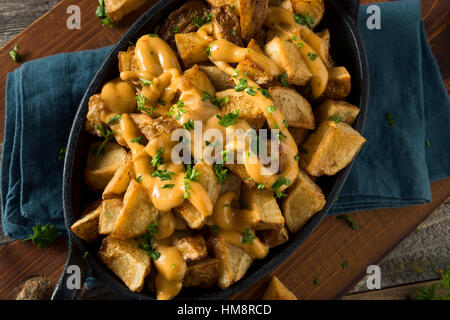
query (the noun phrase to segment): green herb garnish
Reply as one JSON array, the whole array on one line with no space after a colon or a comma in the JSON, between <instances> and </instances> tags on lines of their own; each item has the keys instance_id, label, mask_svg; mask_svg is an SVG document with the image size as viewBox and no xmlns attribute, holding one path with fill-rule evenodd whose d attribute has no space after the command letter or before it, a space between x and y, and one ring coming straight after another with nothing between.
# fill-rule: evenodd
<instances>
[{"instance_id":1,"label":"green herb garnish","mask_svg":"<svg viewBox=\"0 0 450 320\"><path fill-rule=\"evenodd\" d=\"M357 230L357 228L356 224L348 215L344 214L345 215L338 215L336 218L339 220L345 221L350 225L353 230Z\"/></svg>"},{"instance_id":2,"label":"green herb garnish","mask_svg":"<svg viewBox=\"0 0 450 320\"><path fill-rule=\"evenodd\" d=\"M446 271L444 273L439 283L439 287L444 291L444 290L448 291L446 295L442 294L442 295L437 293L436 291L437 285L435 284L428 288L426 287L421 287L417 293L416 294L416 300L450 300L450 267L448 267Z\"/></svg>"},{"instance_id":3,"label":"green herb garnish","mask_svg":"<svg viewBox=\"0 0 450 320\"><path fill-rule=\"evenodd\" d=\"M147 227L146 233L139 238L141 239L135 239L139 242L138 243L137 247L141 250L147 253L147 254L150 258L154 260L158 260L160 256L160 253L152 248L152 244L155 240L155 236L157 231L157 222L155 221Z\"/></svg>"},{"instance_id":4,"label":"green herb garnish","mask_svg":"<svg viewBox=\"0 0 450 320\"><path fill-rule=\"evenodd\" d=\"M163 181L171 180L171 176L175 173L173 172L167 171L167 169L163 169L165 170L156 170L152 172L151 176L153 177L157 177L161 179Z\"/></svg>"},{"instance_id":5,"label":"green herb garnish","mask_svg":"<svg viewBox=\"0 0 450 320\"><path fill-rule=\"evenodd\" d=\"M25 239L21 241L23 242L31 240L33 244L37 243L39 249L46 247L55 242L58 237L58 232L57 228L53 225L48 224L44 225L38 224L36 226L32 227L33 234L31 234Z\"/></svg>"},{"instance_id":6,"label":"green herb garnish","mask_svg":"<svg viewBox=\"0 0 450 320\"><path fill-rule=\"evenodd\" d=\"M189 119L187 122L183 123L183 125L184 129L188 130L188 131L192 129L194 129L194 124L192 119Z\"/></svg>"},{"instance_id":7,"label":"green herb garnish","mask_svg":"<svg viewBox=\"0 0 450 320\"><path fill-rule=\"evenodd\" d=\"M302 25L306 25L308 28L312 30L314 22L314 20L310 14L308 13L304 16L298 13L296 15L295 13L294 19L296 23Z\"/></svg>"},{"instance_id":8,"label":"green herb garnish","mask_svg":"<svg viewBox=\"0 0 450 320\"><path fill-rule=\"evenodd\" d=\"M278 75L278 79L282 87L288 87L289 85L288 81L287 80L287 73L285 72L282 74Z\"/></svg>"},{"instance_id":9,"label":"green herb garnish","mask_svg":"<svg viewBox=\"0 0 450 320\"><path fill-rule=\"evenodd\" d=\"M237 119L239 116L239 115L240 109L236 110L223 116L219 114L216 115L217 119L219 119L219 125L223 126L224 127L228 127L237 123Z\"/></svg>"},{"instance_id":10,"label":"green herb garnish","mask_svg":"<svg viewBox=\"0 0 450 320\"><path fill-rule=\"evenodd\" d=\"M105 25L109 27L109 28L113 28L114 26L114 24L111 19L107 16L105 7L105 3L104 0L98 0L98 4L99 4L96 10L95 14L100 20L101 25Z\"/></svg>"},{"instance_id":11,"label":"green herb garnish","mask_svg":"<svg viewBox=\"0 0 450 320\"><path fill-rule=\"evenodd\" d=\"M21 61L21 57L18 51L19 48L18 45L15 45L13 49L14 50L9 51L9 54L11 58L14 62L19 62Z\"/></svg>"},{"instance_id":12,"label":"green herb garnish","mask_svg":"<svg viewBox=\"0 0 450 320\"><path fill-rule=\"evenodd\" d=\"M162 188L163 189L172 188L176 185L174 184L165 184Z\"/></svg>"},{"instance_id":13,"label":"green herb garnish","mask_svg":"<svg viewBox=\"0 0 450 320\"><path fill-rule=\"evenodd\" d=\"M121 117L119 114L114 115L111 119L110 117L110 120L108 121L108 125L110 125L117 121L120 121Z\"/></svg>"},{"instance_id":14,"label":"green herb garnish","mask_svg":"<svg viewBox=\"0 0 450 320\"><path fill-rule=\"evenodd\" d=\"M163 153L165 149L162 146L162 148L158 150L156 154L152 159L151 161L151 165L155 168L157 168L159 165L163 163Z\"/></svg>"},{"instance_id":15,"label":"green herb garnish","mask_svg":"<svg viewBox=\"0 0 450 320\"><path fill-rule=\"evenodd\" d=\"M95 164L98 159L98 158L102 152L108 141L112 139L113 133L112 131L105 127L103 123L101 125L97 125L97 130L99 130L101 134L104 138L104 140L99 147L94 150L95 151L94 164Z\"/></svg>"},{"instance_id":16,"label":"green herb garnish","mask_svg":"<svg viewBox=\"0 0 450 320\"><path fill-rule=\"evenodd\" d=\"M141 183L143 178L142 174L141 176L140 174L137 178L136 176L136 182Z\"/></svg>"},{"instance_id":17,"label":"green herb garnish","mask_svg":"<svg viewBox=\"0 0 450 320\"><path fill-rule=\"evenodd\" d=\"M385 118L390 125L393 126L395 125L396 121L394 118L394 114L393 113L390 113L386 114Z\"/></svg>"},{"instance_id":18,"label":"green herb garnish","mask_svg":"<svg viewBox=\"0 0 450 320\"><path fill-rule=\"evenodd\" d=\"M129 141L132 143L137 143L143 145L142 140L142 136L138 136Z\"/></svg>"},{"instance_id":19,"label":"green herb garnish","mask_svg":"<svg viewBox=\"0 0 450 320\"><path fill-rule=\"evenodd\" d=\"M65 158L66 152L67 149L65 148L60 148L58 151L58 160L63 160Z\"/></svg>"},{"instance_id":20,"label":"green herb garnish","mask_svg":"<svg viewBox=\"0 0 450 320\"><path fill-rule=\"evenodd\" d=\"M256 92L253 88L254 87L247 87L249 88L245 89L245 91L248 95L253 96L257 93Z\"/></svg>"},{"instance_id":21,"label":"green herb garnish","mask_svg":"<svg viewBox=\"0 0 450 320\"><path fill-rule=\"evenodd\" d=\"M148 79L139 78L139 79L142 83L143 86L149 86L153 84L153 81L147 80Z\"/></svg>"},{"instance_id":22,"label":"green herb garnish","mask_svg":"<svg viewBox=\"0 0 450 320\"><path fill-rule=\"evenodd\" d=\"M332 121L336 123L337 124L341 122L342 118L341 116L337 115L329 117L329 121Z\"/></svg>"},{"instance_id":23,"label":"green herb garnish","mask_svg":"<svg viewBox=\"0 0 450 320\"><path fill-rule=\"evenodd\" d=\"M243 78L241 78L240 80L239 78L239 83L235 86L235 90L238 92L240 92L244 90L248 85L248 83L247 79ZM238 71L237 69L236 71Z\"/></svg>"},{"instance_id":24,"label":"green herb garnish","mask_svg":"<svg viewBox=\"0 0 450 320\"><path fill-rule=\"evenodd\" d=\"M348 261L344 261L341 265L341 267L342 269L346 269L348 265Z\"/></svg>"},{"instance_id":25,"label":"green herb garnish","mask_svg":"<svg viewBox=\"0 0 450 320\"><path fill-rule=\"evenodd\" d=\"M270 98L270 94L269 90L262 88L258 88L258 89L261 93L261 94L267 98Z\"/></svg>"},{"instance_id":26,"label":"green herb garnish","mask_svg":"<svg viewBox=\"0 0 450 320\"><path fill-rule=\"evenodd\" d=\"M248 244L253 245L253 240L256 239L256 235L255 237L251 232L249 228L246 228L242 237L242 243L244 244Z\"/></svg>"}]
</instances>

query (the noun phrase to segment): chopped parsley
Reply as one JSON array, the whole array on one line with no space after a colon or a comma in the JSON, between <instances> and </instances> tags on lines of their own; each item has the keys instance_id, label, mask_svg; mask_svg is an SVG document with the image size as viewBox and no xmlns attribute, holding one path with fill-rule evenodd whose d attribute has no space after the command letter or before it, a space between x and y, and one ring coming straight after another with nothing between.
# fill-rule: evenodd
<instances>
[{"instance_id":1,"label":"chopped parsley","mask_svg":"<svg viewBox=\"0 0 450 320\"><path fill-rule=\"evenodd\" d=\"M431 145L429 140L427 138L425 142L426 146L426 147L430 147L430 145Z\"/></svg>"},{"instance_id":2,"label":"chopped parsley","mask_svg":"<svg viewBox=\"0 0 450 320\"><path fill-rule=\"evenodd\" d=\"M246 89L245 90L245 91L248 95L253 96L257 93L256 92L253 88L254 87L249 86L251 87L249 87Z\"/></svg>"},{"instance_id":3,"label":"chopped parsley","mask_svg":"<svg viewBox=\"0 0 450 320\"><path fill-rule=\"evenodd\" d=\"M110 117L110 120L108 121L108 125L110 125L117 121L120 121L121 117L119 114L114 115L111 119Z\"/></svg>"},{"instance_id":4,"label":"chopped parsley","mask_svg":"<svg viewBox=\"0 0 450 320\"><path fill-rule=\"evenodd\" d=\"M38 224L36 226L32 227L33 234L31 234L25 239L21 241L23 242L31 240L33 244L37 243L39 249L46 247L53 243L58 237L58 232L57 228L53 225L48 224L44 225Z\"/></svg>"},{"instance_id":5,"label":"chopped parsley","mask_svg":"<svg viewBox=\"0 0 450 320\"><path fill-rule=\"evenodd\" d=\"M341 122L342 118L341 116L336 115L334 116L329 117L329 121L332 121L336 123L336 124Z\"/></svg>"},{"instance_id":6,"label":"chopped parsley","mask_svg":"<svg viewBox=\"0 0 450 320\"><path fill-rule=\"evenodd\" d=\"M211 225L211 230L217 235L219 234L220 230L220 229L217 225L213 225L212 227Z\"/></svg>"},{"instance_id":7,"label":"chopped parsley","mask_svg":"<svg viewBox=\"0 0 450 320\"><path fill-rule=\"evenodd\" d=\"M248 244L253 245L253 240L256 239L256 235L255 237L251 232L249 228L246 228L242 237L242 243L244 244Z\"/></svg>"},{"instance_id":8,"label":"chopped parsley","mask_svg":"<svg viewBox=\"0 0 450 320\"><path fill-rule=\"evenodd\" d=\"M261 93L261 94L267 98L270 98L270 94L269 90L262 88L258 88L258 89Z\"/></svg>"},{"instance_id":9,"label":"chopped parsley","mask_svg":"<svg viewBox=\"0 0 450 320\"><path fill-rule=\"evenodd\" d=\"M163 189L172 188L176 185L174 184L165 184L162 188Z\"/></svg>"},{"instance_id":10,"label":"chopped parsley","mask_svg":"<svg viewBox=\"0 0 450 320\"><path fill-rule=\"evenodd\" d=\"M291 39L293 41L299 40L298 39L298 37L294 35Z\"/></svg>"},{"instance_id":11,"label":"chopped parsley","mask_svg":"<svg viewBox=\"0 0 450 320\"><path fill-rule=\"evenodd\" d=\"M313 61L318 57L318 55L314 53L310 53L310 51L307 55L310 60Z\"/></svg>"},{"instance_id":12,"label":"chopped parsley","mask_svg":"<svg viewBox=\"0 0 450 320\"><path fill-rule=\"evenodd\" d=\"M314 20L312 16L308 13L304 16L298 13L296 15L295 13L294 19L296 23L301 25L305 25L310 29L312 30L314 22Z\"/></svg>"},{"instance_id":13,"label":"chopped parsley","mask_svg":"<svg viewBox=\"0 0 450 320\"><path fill-rule=\"evenodd\" d=\"M270 114L274 112L276 110L275 106L271 105L267 108L267 109Z\"/></svg>"},{"instance_id":14,"label":"chopped parsley","mask_svg":"<svg viewBox=\"0 0 450 320\"><path fill-rule=\"evenodd\" d=\"M236 31L233 27L231 30L232 35L236 36Z\"/></svg>"},{"instance_id":15,"label":"chopped parsley","mask_svg":"<svg viewBox=\"0 0 450 320\"><path fill-rule=\"evenodd\" d=\"M241 78L240 80L239 78L239 83L235 86L235 90L238 92L240 92L244 90L248 85L248 83L247 79L243 78ZM238 71L237 69L236 72Z\"/></svg>"},{"instance_id":16,"label":"chopped parsley","mask_svg":"<svg viewBox=\"0 0 450 320\"><path fill-rule=\"evenodd\" d=\"M350 225L353 230L357 230L357 228L356 224L348 215L344 214L345 215L338 215L336 218L339 220L345 221Z\"/></svg>"},{"instance_id":17,"label":"chopped parsley","mask_svg":"<svg viewBox=\"0 0 450 320\"><path fill-rule=\"evenodd\" d=\"M143 177L144 176L140 175L136 178L136 182L141 183L143 178Z\"/></svg>"},{"instance_id":18,"label":"chopped parsley","mask_svg":"<svg viewBox=\"0 0 450 320\"><path fill-rule=\"evenodd\" d=\"M216 115L217 119L219 119L219 125L223 126L224 127L228 127L237 123L237 119L239 116L239 114L240 110L238 109L234 111L223 116L219 114Z\"/></svg>"},{"instance_id":19,"label":"chopped parsley","mask_svg":"<svg viewBox=\"0 0 450 320\"><path fill-rule=\"evenodd\" d=\"M385 118L390 125L393 126L395 125L396 121L394 118L394 114L393 113L390 113L386 114Z\"/></svg>"},{"instance_id":20,"label":"chopped parsley","mask_svg":"<svg viewBox=\"0 0 450 320\"><path fill-rule=\"evenodd\" d=\"M100 145L100 146L96 148L95 147L93 151L95 156L94 159L94 165L98 159L98 158L102 152L108 141L112 139L113 133L112 131L105 127L103 123L101 125L97 125L97 130L99 130L101 134L104 138L104 140Z\"/></svg>"},{"instance_id":21,"label":"chopped parsley","mask_svg":"<svg viewBox=\"0 0 450 320\"><path fill-rule=\"evenodd\" d=\"M279 199L283 197L286 197L287 195L278 189L284 185L289 186L291 183L292 182L288 179L282 176L280 176L272 186L273 187L271 187L275 194L275 196L278 200Z\"/></svg>"},{"instance_id":22,"label":"chopped parsley","mask_svg":"<svg viewBox=\"0 0 450 320\"><path fill-rule=\"evenodd\" d=\"M9 51L9 54L11 58L14 62L19 62L21 61L21 57L18 51L19 48L18 45L15 45L13 49L14 50Z\"/></svg>"},{"instance_id":23,"label":"chopped parsley","mask_svg":"<svg viewBox=\"0 0 450 320\"><path fill-rule=\"evenodd\" d=\"M302 42L298 42L297 45L298 48L302 48L304 44Z\"/></svg>"},{"instance_id":24,"label":"chopped parsley","mask_svg":"<svg viewBox=\"0 0 450 320\"><path fill-rule=\"evenodd\" d=\"M313 283L315 284L313 285L318 285L320 283L320 279L318 278L316 278Z\"/></svg>"},{"instance_id":25,"label":"chopped parsley","mask_svg":"<svg viewBox=\"0 0 450 320\"><path fill-rule=\"evenodd\" d=\"M223 184L225 181L227 177L228 169L223 167L225 166L222 164L215 164L214 166L214 170L217 180L219 184Z\"/></svg>"},{"instance_id":26,"label":"chopped parsley","mask_svg":"<svg viewBox=\"0 0 450 320\"><path fill-rule=\"evenodd\" d=\"M149 115L150 116L152 116L153 112L153 107L146 107L147 99L144 95L137 95L135 98L137 102L138 109L139 111L143 111Z\"/></svg>"},{"instance_id":27,"label":"chopped parsley","mask_svg":"<svg viewBox=\"0 0 450 320\"><path fill-rule=\"evenodd\" d=\"M165 106L165 101L161 99L158 101L158 104Z\"/></svg>"},{"instance_id":28,"label":"chopped parsley","mask_svg":"<svg viewBox=\"0 0 450 320\"><path fill-rule=\"evenodd\" d=\"M157 25L155 28L153 33L148 34L149 37L159 37L159 36L158 32L159 34L160 25Z\"/></svg>"},{"instance_id":29,"label":"chopped parsley","mask_svg":"<svg viewBox=\"0 0 450 320\"><path fill-rule=\"evenodd\" d=\"M183 196L186 200L190 195L190 191L189 193L190 187L190 181L198 181L198 177L200 176L200 172L191 165L189 163L187 166L185 175L184 180L184 185L185 189L184 196Z\"/></svg>"},{"instance_id":30,"label":"chopped parsley","mask_svg":"<svg viewBox=\"0 0 450 320\"><path fill-rule=\"evenodd\" d=\"M289 85L288 81L287 80L287 73L285 72L282 74L278 75L278 79L282 87L288 87Z\"/></svg>"},{"instance_id":31,"label":"chopped parsley","mask_svg":"<svg viewBox=\"0 0 450 320\"><path fill-rule=\"evenodd\" d=\"M222 98L219 98L212 95L209 92L205 91L203 93L202 101L210 100L213 104L220 107L227 103L229 99L229 96L226 96Z\"/></svg>"},{"instance_id":32,"label":"chopped parsley","mask_svg":"<svg viewBox=\"0 0 450 320\"><path fill-rule=\"evenodd\" d=\"M153 177L157 177L161 179L163 181L171 180L171 176L175 173L173 172L167 171L167 169L163 169L165 170L157 170L152 172L151 176Z\"/></svg>"},{"instance_id":33,"label":"chopped parsley","mask_svg":"<svg viewBox=\"0 0 450 320\"><path fill-rule=\"evenodd\" d=\"M208 45L205 50L207 55L209 56L211 52L210 51L211 49Z\"/></svg>"},{"instance_id":34,"label":"chopped parsley","mask_svg":"<svg viewBox=\"0 0 450 320\"><path fill-rule=\"evenodd\" d=\"M299 152L298 154L294 156L294 160L297 161L301 158L300 157Z\"/></svg>"},{"instance_id":35,"label":"chopped parsley","mask_svg":"<svg viewBox=\"0 0 450 320\"><path fill-rule=\"evenodd\" d=\"M194 129L194 123L192 119L189 119L187 122L183 123L183 125L184 129L188 130L188 131L192 129Z\"/></svg>"},{"instance_id":36,"label":"chopped parsley","mask_svg":"<svg viewBox=\"0 0 450 320\"><path fill-rule=\"evenodd\" d=\"M130 140L131 143L137 143L143 145L142 138L142 136L138 136Z\"/></svg>"},{"instance_id":37,"label":"chopped parsley","mask_svg":"<svg viewBox=\"0 0 450 320\"><path fill-rule=\"evenodd\" d=\"M157 168L159 165L163 163L163 153L165 149L162 146L162 148L158 150L156 154L152 159L151 161L151 165L155 168Z\"/></svg>"},{"instance_id":38,"label":"chopped parsley","mask_svg":"<svg viewBox=\"0 0 450 320\"><path fill-rule=\"evenodd\" d=\"M139 79L142 83L143 86L149 86L153 84L153 81L147 80L148 79L139 78Z\"/></svg>"},{"instance_id":39,"label":"chopped parsley","mask_svg":"<svg viewBox=\"0 0 450 320\"><path fill-rule=\"evenodd\" d=\"M99 4L96 10L95 14L100 20L101 25L105 26L105 25L109 27L109 28L113 28L114 26L114 24L111 19L107 16L105 6L105 1L103 0L98 0L98 4Z\"/></svg>"},{"instance_id":40,"label":"chopped parsley","mask_svg":"<svg viewBox=\"0 0 450 320\"><path fill-rule=\"evenodd\" d=\"M65 148L60 148L58 151L58 160L63 160L65 158L66 152L67 149Z\"/></svg>"},{"instance_id":41,"label":"chopped parsley","mask_svg":"<svg viewBox=\"0 0 450 320\"><path fill-rule=\"evenodd\" d=\"M175 26L172 31L175 33L178 33L179 31L178 27L176 26Z\"/></svg>"},{"instance_id":42,"label":"chopped parsley","mask_svg":"<svg viewBox=\"0 0 450 320\"><path fill-rule=\"evenodd\" d=\"M263 183L258 183L257 185L257 189L264 189L265 188L265 184Z\"/></svg>"},{"instance_id":43,"label":"chopped parsley","mask_svg":"<svg viewBox=\"0 0 450 320\"><path fill-rule=\"evenodd\" d=\"M341 265L341 267L342 269L346 269L348 265L348 261L344 261Z\"/></svg>"},{"instance_id":44,"label":"chopped parsley","mask_svg":"<svg viewBox=\"0 0 450 320\"><path fill-rule=\"evenodd\" d=\"M308 152L309 151L305 148L300 148L299 151L300 153L307 154Z\"/></svg>"},{"instance_id":45,"label":"chopped parsley","mask_svg":"<svg viewBox=\"0 0 450 320\"><path fill-rule=\"evenodd\" d=\"M203 25L212 21L213 15L212 13L209 14L205 16L201 17L200 17L196 15L194 16L193 21L194 25L198 28L199 28Z\"/></svg>"},{"instance_id":46,"label":"chopped parsley","mask_svg":"<svg viewBox=\"0 0 450 320\"><path fill-rule=\"evenodd\" d=\"M137 239L138 243L137 247L141 250L147 253L147 254L150 258L154 260L158 260L160 256L160 252L159 252L152 248L152 243L154 243L157 230L157 222L155 221L147 227L146 233L139 238L141 239Z\"/></svg>"}]
</instances>

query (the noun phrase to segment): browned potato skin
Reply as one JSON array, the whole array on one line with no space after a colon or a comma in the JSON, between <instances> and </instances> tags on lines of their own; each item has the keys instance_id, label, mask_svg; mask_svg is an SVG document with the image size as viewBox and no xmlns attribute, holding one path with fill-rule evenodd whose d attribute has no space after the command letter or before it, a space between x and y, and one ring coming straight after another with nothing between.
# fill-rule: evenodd
<instances>
[{"instance_id":1,"label":"browned potato skin","mask_svg":"<svg viewBox=\"0 0 450 320\"><path fill-rule=\"evenodd\" d=\"M258 65L256 61L253 60L251 56L247 53L245 57L235 68L242 73L247 73L249 77L259 85L261 86L265 86L273 80L273 75L262 66ZM253 38L249 43L247 47L249 50L253 50L259 53L265 54L261 48ZM232 78L229 79L232 81Z\"/></svg>"},{"instance_id":2,"label":"browned potato skin","mask_svg":"<svg viewBox=\"0 0 450 320\"><path fill-rule=\"evenodd\" d=\"M183 282L183 287L190 287L209 288L215 286L217 283L219 271L220 263L218 259L207 257L200 260L189 262L187 264L187 268L185 276Z\"/></svg>"},{"instance_id":3,"label":"browned potato skin","mask_svg":"<svg viewBox=\"0 0 450 320\"><path fill-rule=\"evenodd\" d=\"M146 276L150 273L151 267L150 259L148 255L137 247L137 242L134 240L121 240L109 236L103 239L98 255L99 259L125 283L132 292L139 292L142 290Z\"/></svg>"},{"instance_id":4,"label":"browned potato skin","mask_svg":"<svg viewBox=\"0 0 450 320\"><path fill-rule=\"evenodd\" d=\"M173 245L178 249L182 255L184 260L199 260L203 258L207 255L207 251L206 242L203 236L199 235L183 237L174 241Z\"/></svg>"},{"instance_id":5,"label":"browned potato skin","mask_svg":"<svg viewBox=\"0 0 450 320\"><path fill-rule=\"evenodd\" d=\"M80 238L88 242L95 242L99 237L99 228L98 230L99 222L99 218L101 210L101 207L97 207L96 209L84 215L74 223L71 227L72 232L76 234Z\"/></svg>"},{"instance_id":6,"label":"browned potato skin","mask_svg":"<svg viewBox=\"0 0 450 320\"><path fill-rule=\"evenodd\" d=\"M118 198L113 199L107 199L102 202L100 211L98 229L100 235L108 235L112 233L115 224L123 206L122 199Z\"/></svg>"},{"instance_id":7,"label":"browned potato skin","mask_svg":"<svg viewBox=\"0 0 450 320\"><path fill-rule=\"evenodd\" d=\"M165 40L173 49L176 49L176 46L174 37L176 33L189 33L197 31L197 28L193 22L195 16L202 17L206 16L209 10L206 6L203 1L199 0L189 0L182 6L176 10L171 13L165 21L160 30L161 38ZM179 32L174 32L175 29Z\"/></svg>"},{"instance_id":8,"label":"browned potato skin","mask_svg":"<svg viewBox=\"0 0 450 320\"><path fill-rule=\"evenodd\" d=\"M322 19L325 11L324 0L291 0L292 7L295 13L299 13L304 16L305 16L309 13L314 20L313 27L317 26Z\"/></svg>"},{"instance_id":9,"label":"browned potato skin","mask_svg":"<svg viewBox=\"0 0 450 320\"><path fill-rule=\"evenodd\" d=\"M96 136L101 137L101 133L97 128L97 126L101 126L102 123L101 118L101 113L105 107L103 100L101 98L100 94L96 94L91 96L89 100L88 107L88 112L86 116L85 125L85 130L92 134Z\"/></svg>"},{"instance_id":10,"label":"browned potato skin","mask_svg":"<svg viewBox=\"0 0 450 320\"><path fill-rule=\"evenodd\" d=\"M344 100L349 94L351 90L351 77L345 67L333 67L328 70L329 74L329 77L328 81L327 86L324 92L324 96L333 100Z\"/></svg>"},{"instance_id":11,"label":"browned potato skin","mask_svg":"<svg viewBox=\"0 0 450 320\"><path fill-rule=\"evenodd\" d=\"M193 32L189 33L177 33L175 36L175 40L177 51L182 60L184 67L187 68L197 63L201 62L208 61L208 55L206 50L210 42L199 36L197 32Z\"/></svg>"},{"instance_id":12,"label":"browned potato skin","mask_svg":"<svg viewBox=\"0 0 450 320\"><path fill-rule=\"evenodd\" d=\"M147 2L147 0L105 0L106 13L109 18L115 23L120 21L127 15L133 11L137 10L139 8Z\"/></svg>"},{"instance_id":13,"label":"browned potato skin","mask_svg":"<svg viewBox=\"0 0 450 320\"><path fill-rule=\"evenodd\" d=\"M240 21L242 36L246 44L252 39L258 40L259 35L263 34L263 29L262 27L269 11L269 0L238 0L240 13Z\"/></svg>"},{"instance_id":14,"label":"browned potato skin","mask_svg":"<svg viewBox=\"0 0 450 320\"><path fill-rule=\"evenodd\" d=\"M283 228L277 229L260 230L257 233L258 238L264 243L270 247L268 248L273 248L284 243L288 241L289 237L287 229L284 226Z\"/></svg>"},{"instance_id":15,"label":"browned potato skin","mask_svg":"<svg viewBox=\"0 0 450 320\"><path fill-rule=\"evenodd\" d=\"M288 289L284 286L284 285L278 278L274 276L269 284L269 285L263 297L262 296L262 300L298 300L296 296Z\"/></svg>"},{"instance_id":16,"label":"browned potato skin","mask_svg":"<svg viewBox=\"0 0 450 320\"><path fill-rule=\"evenodd\" d=\"M212 26L213 24L213 34L216 39L224 39L229 41L235 44L240 47L244 46L243 45L243 41L241 37L241 30L240 25L239 18L234 10L229 5L225 5L220 7L211 9L211 13L213 14ZM231 31L234 30L234 33Z\"/></svg>"}]
</instances>

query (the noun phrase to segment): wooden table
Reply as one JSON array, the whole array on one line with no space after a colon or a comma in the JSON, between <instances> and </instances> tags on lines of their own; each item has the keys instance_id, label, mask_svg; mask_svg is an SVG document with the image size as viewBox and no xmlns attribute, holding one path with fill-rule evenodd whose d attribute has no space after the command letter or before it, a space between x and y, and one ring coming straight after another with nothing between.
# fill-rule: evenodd
<instances>
[{"instance_id":1,"label":"wooden table","mask_svg":"<svg viewBox=\"0 0 450 320\"><path fill-rule=\"evenodd\" d=\"M278 276L300 299L328 299L339 298L364 276L368 265L376 264L450 196L450 179L432 183L433 202L425 205L394 209L373 210L349 214L358 225L358 230L352 230L347 224L332 217L327 217L305 243L289 258L271 274ZM0 49L0 62L2 73L0 81L0 107L4 110L5 74L19 66L11 61L8 53L16 43L20 45L20 52L26 61L61 52L74 51L97 48L115 43L136 18L142 13L145 8L127 18L121 26L111 29L101 27L94 15L97 2L92 0L80 0L76 3L82 10L82 30L67 30L66 25L66 8L72 3L68 0L64 0ZM37 250L29 243L14 242L0 249L0 298L10 298L11 290L25 279L34 275L46 275L54 284L59 277L66 254L66 248L63 238L46 249ZM450 86L450 67L448 59L449 46L448 5L445 0L422 0L422 12L431 46L440 66L448 90ZM267 278L254 286L234 296L239 299L257 299L267 283ZM0 112L0 140L3 136L4 112ZM348 261L348 267L342 270L341 263ZM315 279L321 280L318 285L313 284ZM383 2L381 1L361 1L364 2Z\"/></svg>"}]
</instances>

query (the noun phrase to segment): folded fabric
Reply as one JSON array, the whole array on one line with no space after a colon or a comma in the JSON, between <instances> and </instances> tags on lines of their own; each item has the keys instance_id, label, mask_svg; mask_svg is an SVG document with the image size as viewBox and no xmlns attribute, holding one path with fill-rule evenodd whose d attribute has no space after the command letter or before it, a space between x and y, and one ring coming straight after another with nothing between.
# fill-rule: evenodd
<instances>
[{"instance_id":1,"label":"folded fabric","mask_svg":"<svg viewBox=\"0 0 450 320\"><path fill-rule=\"evenodd\" d=\"M371 15L366 13L367 6L361 6L359 14L359 26L368 56L370 75L370 99L365 129L363 134L367 139L367 143L357 157L347 180L330 213L338 213L379 208L397 207L425 203L431 201L430 182L450 176L450 102L436 62L429 47L421 16L419 0L381 3L376 3L380 7L381 19L381 29L369 30L366 26L367 18ZM391 125L386 119L386 114L392 114L396 124Z\"/></svg>"},{"instance_id":2,"label":"folded fabric","mask_svg":"<svg viewBox=\"0 0 450 320\"><path fill-rule=\"evenodd\" d=\"M62 210L62 182L63 160L59 160L58 150L66 147L72 121L82 97L89 83L110 49L106 47L98 50L61 54L25 63L13 72L8 74L7 81L6 100L5 135L2 154L1 173L1 189L2 223L4 233L14 238L23 238L31 234L31 228L38 223L44 224L49 223L56 225L63 235L65 231Z\"/></svg>"},{"instance_id":3,"label":"folded fabric","mask_svg":"<svg viewBox=\"0 0 450 320\"><path fill-rule=\"evenodd\" d=\"M369 111L364 134L368 141L356 161L332 213L384 207L402 206L431 201L429 182L450 176L450 161L448 144L449 130L449 101L438 69L427 42L420 16L419 1L409 1L381 4L382 30L367 30L365 7L360 8L360 26L369 56L371 90ZM103 48L97 50L57 55L26 63L8 76L7 84L5 134L1 172L2 221L4 233L15 238L25 238L36 223L53 223L64 233L62 213L61 189L63 162L58 160L57 149L65 147L73 118L84 91L110 48ZM392 127L385 119L386 113L393 113L397 123ZM424 143L428 139L430 147Z\"/></svg>"}]
</instances>

